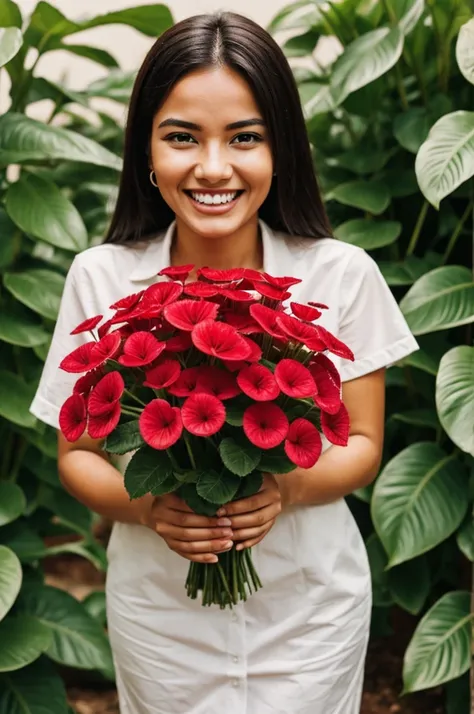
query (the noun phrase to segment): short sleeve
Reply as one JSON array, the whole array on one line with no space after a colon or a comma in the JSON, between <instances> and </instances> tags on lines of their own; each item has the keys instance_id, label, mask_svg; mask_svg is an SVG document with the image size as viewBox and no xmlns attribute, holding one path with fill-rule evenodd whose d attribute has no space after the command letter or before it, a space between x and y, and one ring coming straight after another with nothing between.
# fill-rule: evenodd
<instances>
[{"instance_id":1,"label":"short sleeve","mask_svg":"<svg viewBox=\"0 0 474 714\"><path fill-rule=\"evenodd\" d=\"M75 336L69 333L81 322L92 315L86 313L79 289L77 257L73 262L67 275L61 300L59 312L50 347L45 363L36 394L30 408L30 412L40 420L55 428L59 428L59 414L62 404L72 392L75 383L80 375L67 373L58 368L63 358L73 350L91 339L89 333L83 333Z\"/></svg>"},{"instance_id":2,"label":"short sleeve","mask_svg":"<svg viewBox=\"0 0 474 714\"><path fill-rule=\"evenodd\" d=\"M351 256L343 276L342 284L341 309L339 320L339 337L353 352L355 356L354 362L343 360L340 370L342 380L347 381L364 375L381 368L389 366L417 350L419 347L408 326L400 309L376 263L365 251L361 250Z\"/></svg>"}]
</instances>

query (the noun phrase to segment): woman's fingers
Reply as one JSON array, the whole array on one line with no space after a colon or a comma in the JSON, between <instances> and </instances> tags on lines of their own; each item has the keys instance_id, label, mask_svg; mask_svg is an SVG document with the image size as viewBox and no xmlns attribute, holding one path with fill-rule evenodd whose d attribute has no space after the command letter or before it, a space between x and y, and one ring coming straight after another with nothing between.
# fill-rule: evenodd
<instances>
[{"instance_id":1,"label":"woman's fingers","mask_svg":"<svg viewBox=\"0 0 474 714\"><path fill-rule=\"evenodd\" d=\"M176 540L168 538L166 540L169 547L188 558L190 555L218 553L223 552L232 548L233 542L227 539L220 539L204 541L193 541L189 542Z\"/></svg>"},{"instance_id":2,"label":"woman's fingers","mask_svg":"<svg viewBox=\"0 0 474 714\"><path fill-rule=\"evenodd\" d=\"M239 530L247 528L263 527L270 522L274 521L275 517L279 514L280 510L274 503L256 511L239 515L233 516L231 520L232 524L231 528L234 534L234 539Z\"/></svg>"},{"instance_id":3,"label":"woman's fingers","mask_svg":"<svg viewBox=\"0 0 474 714\"><path fill-rule=\"evenodd\" d=\"M219 539L228 540L232 539L233 531L229 528L184 528L167 523L157 524L156 530L159 534L177 541L191 542L194 541L207 541Z\"/></svg>"}]
</instances>

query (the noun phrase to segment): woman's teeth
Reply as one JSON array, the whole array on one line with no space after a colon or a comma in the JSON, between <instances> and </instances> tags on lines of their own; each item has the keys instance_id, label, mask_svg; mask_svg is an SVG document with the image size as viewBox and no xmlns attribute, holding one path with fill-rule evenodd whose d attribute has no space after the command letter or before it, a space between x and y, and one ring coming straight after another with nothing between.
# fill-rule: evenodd
<instances>
[{"instance_id":1,"label":"woman's teeth","mask_svg":"<svg viewBox=\"0 0 474 714\"><path fill-rule=\"evenodd\" d=\"M197 202L209 205L218 205L228 203L234 200L237 196L238 192L229 193L227 194L216 194L212 195L208 194L203 194L191 192L192 198Z\"/></svg>"}]
</instances>

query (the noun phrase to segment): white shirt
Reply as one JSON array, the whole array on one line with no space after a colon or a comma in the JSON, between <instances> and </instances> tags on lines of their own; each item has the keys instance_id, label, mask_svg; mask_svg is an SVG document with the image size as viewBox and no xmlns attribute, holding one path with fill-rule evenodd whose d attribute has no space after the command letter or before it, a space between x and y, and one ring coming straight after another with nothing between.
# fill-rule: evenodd
<instances>
[{"instance_id":1,"label":"white shirt","mask_svg":"<svg viewBox=\"0 0 474 714\"><path fill-rule=\"evenodd\" d=\"M108 548L107 605L109 631L116 666L121 714L333 714L359 714L371 605L370 574L363 540L344 499L328 505L292 507L280 515L270 533L251 551L264 588L231 611L204 607L186 597L184 586L189 562L170 550L158 535L141 526L115 523ZM331 238L315 240L274 233L260 220L265 271L276 276L294 276L303 282L291 288L292 300L303 303L312 300L328 304L319 322L352 348L356 360L352 363L332 357L345 382L396 362L418 348L416 342L375 262L361 249ZM97 314L110 315L109 306L122 297L156 282L158 271L169 264L174 225L148 243L128 247L108 244L91 248L76 256L67 277L60 310L48 358L30 411L52 427L58 427L58 413L78 377L58 370L62 357L90 338L88 334L71 336L70 332L80 321Z\"/></svg>"}]
</instances>

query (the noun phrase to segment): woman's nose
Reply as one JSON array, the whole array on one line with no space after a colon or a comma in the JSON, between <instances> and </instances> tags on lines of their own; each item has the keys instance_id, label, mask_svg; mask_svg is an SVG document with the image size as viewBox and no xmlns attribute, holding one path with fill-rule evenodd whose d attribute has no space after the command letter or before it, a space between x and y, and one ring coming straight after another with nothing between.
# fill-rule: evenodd
<instances>
[{"instance_id":1,"label":"woman's nose","mask_svg":"<svg viewBox=\"0 0 474 714\"><path fill-rule=\"evenodd\" d=\"M225 151L219 147L215 146L209 148L202 153L194 171L196 179L208 181L214 183L221 181L230 179L232 175L232 167L229 162Z\"/></svg>"}]
</instances>

